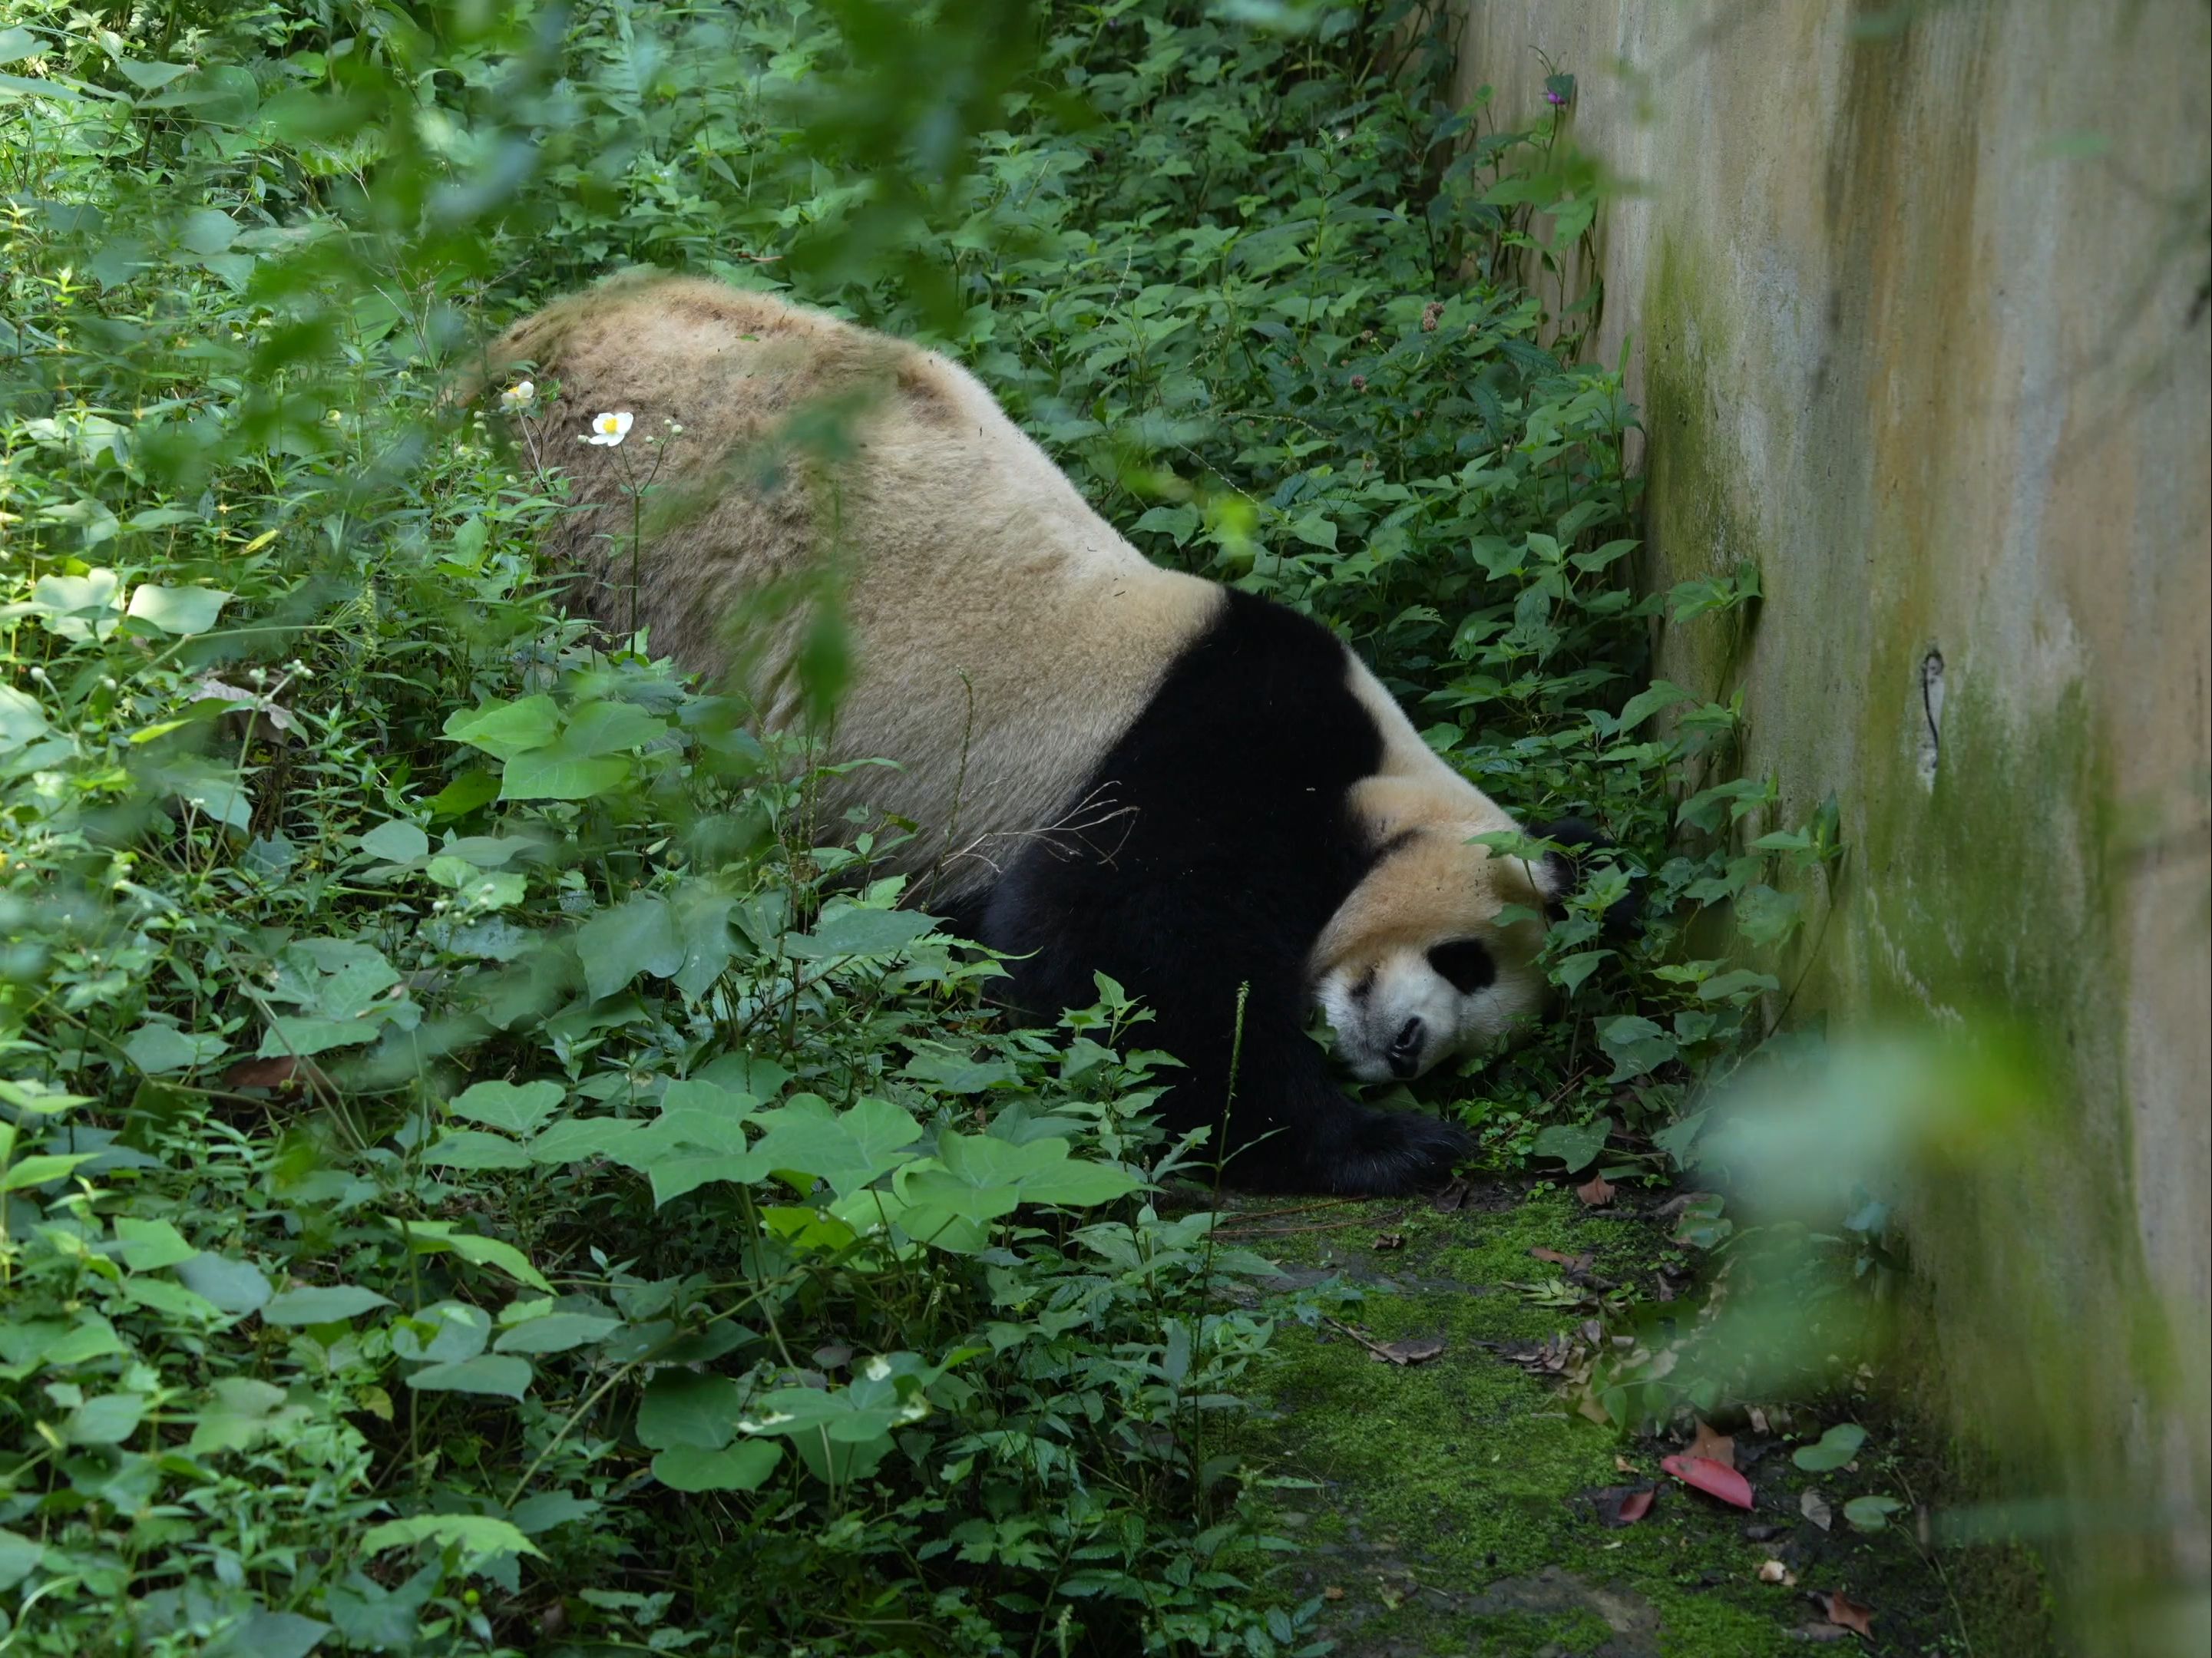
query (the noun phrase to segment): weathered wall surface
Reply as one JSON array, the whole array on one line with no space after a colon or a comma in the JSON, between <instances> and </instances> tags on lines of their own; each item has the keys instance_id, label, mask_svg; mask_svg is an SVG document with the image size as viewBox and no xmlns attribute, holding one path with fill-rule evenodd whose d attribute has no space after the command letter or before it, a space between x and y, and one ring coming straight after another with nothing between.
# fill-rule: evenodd
<instances>
[{"instance_id":1,"label":"weathered wall surface","mask_svg":"<svg viewBox=\"0 0 2212 1658\"><path fill-rule=\"evenodd\" d=\"M1898 1014L2014 1017L2042 1042L2057 1113L2002 1177L1917 1193L1909 1219L1931 1298L1932 1369L1963 1430L1986 1429L2013 1490L2073 1497L2091 1520L2055 1558L2086 1650L2166 1652L2201 1617L2207 1569L2207 1305L2212 1305L2212 987L2207 778L2212 775L2212 436L2211 273L2212 9L2203 0L2057 0L1852 6L1778 0L1465 0L1462 94L1491 85L1501 125L1541 112L1543 53L1581 81L1566 133L1630 186L1600 214L1601 360L1628 355L1646 429L1652 581L1657 585L1756 562L1766 595L1746 642L1723 648L1712 627L1662 640L1662 672L1703 693L1746 689L1749 768L1776 773L1791 824L1835 790L1852 848L1801 1001L1845 1027ZM2128 1583L2190 1584L2181 1600L2148 1606Z\"/></svg>"}]
</instances>

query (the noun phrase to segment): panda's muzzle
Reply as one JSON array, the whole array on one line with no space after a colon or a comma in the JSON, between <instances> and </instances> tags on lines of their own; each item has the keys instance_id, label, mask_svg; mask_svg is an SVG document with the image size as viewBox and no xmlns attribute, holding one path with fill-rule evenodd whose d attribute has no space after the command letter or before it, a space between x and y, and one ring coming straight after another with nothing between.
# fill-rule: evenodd
<instances>
[{"instance_id":1,"label":"panda's muzzle","mask_svg":"<svg viewBox=\"0 0 2212 1658\"><path fill-rule=\"evenodd\" d=\"M1407 1019L1394 1038L1386 1052L1386 1061L1392 1074L1401 1080L1409 1080L1419 1074L1425 1031L1425 1022L1418 1016Z\"/></svg>"}]
</instances>

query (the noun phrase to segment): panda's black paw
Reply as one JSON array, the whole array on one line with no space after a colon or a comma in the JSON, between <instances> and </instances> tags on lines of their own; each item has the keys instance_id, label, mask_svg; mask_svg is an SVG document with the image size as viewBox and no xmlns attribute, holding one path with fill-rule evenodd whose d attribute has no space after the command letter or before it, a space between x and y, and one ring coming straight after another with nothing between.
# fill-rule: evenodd
<instances>
[{"instance_id":1,"label":"panda's black paw","mask_svg":"<svg viewBox=\"0 0 2212 1658\"><path fill-rule=\"evenodd\" d=\"M1397 1196L1431 1190L1444 1184L1475 1147L1472 1137L1455 1125L1421 1112L1362 1110L1335 1143L1315 1151L1314 1186L1341 1195Z\"/></svg>"}]
</instances>

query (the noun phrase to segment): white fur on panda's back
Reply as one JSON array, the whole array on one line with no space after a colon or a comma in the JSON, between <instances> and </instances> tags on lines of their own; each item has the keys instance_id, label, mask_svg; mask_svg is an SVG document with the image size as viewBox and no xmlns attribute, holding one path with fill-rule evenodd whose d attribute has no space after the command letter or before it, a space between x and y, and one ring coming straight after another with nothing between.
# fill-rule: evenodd
<instances>
[{"instance_id":1,"label":"white fur on panda's back","mask_svg":"<svg viewBox=\"0 0 2212 1658\"><path fill-rule=\"evenodd\" d=\"M695 508L647 548L639 609L658 648L711 676L729 660L719 626L761 580L799 573L827 553L840 563L856 669L833 737L835 758L893 757L900 773L869 767L830 784L829 809L878 805L925 826L896 866L930 867L952 840L975 853L948 863L940 892L951 897L986 884L1024 836L1051 829L1091 768L1144 706L1172 659L1221 606L1214 584L1156 568L1112 530L972 377L940 356L770 298L689 278L618 282L560 303L510 331L492 349L495 366L525 359L562 389L551 428L578 432L595 411L626 408L637 416L632 445L672 418L684 428L665 454L660 486L702 492ZM852 452L832 469L765 499L756 488L714 476L727 456L766 439L810 401L868 387L876 393L851 426ZM580 444L557 459L575 477L577 499L619 510L568 519L552 550L587 569L606 564L607 536L628 528L623 483L650 461ZM771 717L788 720L795 707L783 671L799 629L788 627L764 664ZM628 564L617 556L592 609L617 626L627 621ZM1111 842L1110 820L1091 837ZM1108 801L1079 816L1107 817Z\"/></svg>"}]
</instances>

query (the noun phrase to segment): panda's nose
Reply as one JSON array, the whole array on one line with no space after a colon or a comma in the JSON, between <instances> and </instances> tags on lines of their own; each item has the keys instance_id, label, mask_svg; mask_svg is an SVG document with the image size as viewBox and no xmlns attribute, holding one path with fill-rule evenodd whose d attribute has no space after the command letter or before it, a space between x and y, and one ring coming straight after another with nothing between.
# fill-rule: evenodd
<instances>
[{"instance_id":1,"label":"panda's nose","mask_svg":"<svg viewBox=\"0 0 2212 1658\"><path fill-rule=\"evenodd\" d=\"M1387 1052L1387 1061L1393 1074L1402 1079L1409 1079L1417 1073L1425 1029L1424 1022L1419 1016L1408 1019L1396 1034Z\"/></svg>"}]
</instances>

